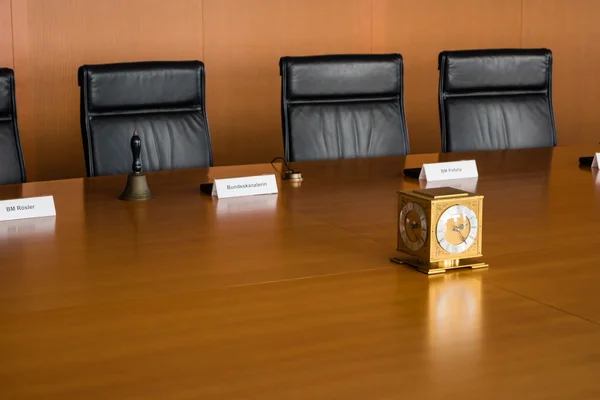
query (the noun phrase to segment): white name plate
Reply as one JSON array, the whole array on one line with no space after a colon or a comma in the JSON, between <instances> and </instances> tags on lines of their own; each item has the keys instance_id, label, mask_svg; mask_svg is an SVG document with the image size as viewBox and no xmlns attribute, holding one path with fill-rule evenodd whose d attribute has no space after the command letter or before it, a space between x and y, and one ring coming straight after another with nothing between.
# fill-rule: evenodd
<instances>
[{"instance_id":1,"label":"white name plate","mask_svg":"<svg viewBox=\"0 0 600 400\"><path fill-rule=\"evenodd\" d=\"M594 168L599 168L600 164L600 153L596 153L593 160L591 167Z\"/></svg>"},{"instance_id":2,"label":"white name plate","mask_svg":"<svg viewBox=\"0 0 600 400\"><path fill-rule=\"evenodd\" d=\"M0 201L0 221L7 221L31 218L47 217L56 216L55 206L53 196L46 196L42 197L35 197Z\"/></svg>"},{"instance_id":3,"label":"white name plate","mask_svg":"<svg viewBox=\"0 0 600 400\"><path fill-rule=\"evenodd\" d=\"M419 178L420 180L433 181L438 181L458 179L477 178L478 176L478 172L475 160L464 160L466 161L447 162L423 164Z\"/></svg>"},{"instance_id":4,"label":"white name plate","mask_svg":"<svg viewBox=\"0 0 600 400\"><path fill-rule=\"evenodd\" d=\"M221 198L227 198L249 196L271 194L278 193L277 181L274 174L270 174L268 175L263 175L224 179L215 179L213 186L212 195Z\"/></svg>"}]
</instances>

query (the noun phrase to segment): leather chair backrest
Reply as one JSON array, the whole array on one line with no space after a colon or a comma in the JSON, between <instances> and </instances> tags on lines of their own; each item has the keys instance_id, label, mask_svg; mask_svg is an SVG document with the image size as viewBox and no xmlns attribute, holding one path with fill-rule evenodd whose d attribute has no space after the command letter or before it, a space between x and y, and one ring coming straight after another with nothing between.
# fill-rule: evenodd
<instances>
[{"instance_id":1,"label":"leather chair backrest","mask_svg":"<svg viewBox=\"0 0 600 400\"><path fill-rule=\"evenodd\" d=\"M358 158L409 154L409 144L404 107L403 76L403 60L400 54L368 55L330 55L295 57L283 57L280 61L280 73L282 77L282 123L285 157L289 161Z\"/></svg>"},{"instance_id":2,"label":"leather chair backrest","mask_svg":"<svg viewBox=\"0 0 600 400\"><path fill-rule=\"evenodd\" d=\"M132 157L130 145L131 136L135 130L142 140L141 162L144 171L205 167L212 166L212 149L205 105L205 83L204 64L199 61L176 61L172 62L146 61L146 62L86 65L80 67L78 73L81 109L80 114L87 175L93 176L130 173L132 169Z\"/></svg>"},{"instance_id":3,"label":"leather chair backrest","mask_svg":"<svg viewBox=\"0 0 600 400\"><path fill-rule=\"evenodd\" d=\"M439 90L439 106L442 140L442 150L446 152L507 149L539 147L551 147L556 145L556 135L551 93L552 75L552 52L546 49L490 49L481 50L444 51L440 53L438 67L440 71Z\"/></svg>"},{"instance_id":4,"label":"leather chair backrest","mask_svg":"<svg viewBox=\"0 0 600 400\"><path fill-rule=\"evenodd\" d=\"M18 127L16 106L14 70L6 68L0 68L0 184L16 184L26 182L26 174Z\"/></svg>"}]
</instances>

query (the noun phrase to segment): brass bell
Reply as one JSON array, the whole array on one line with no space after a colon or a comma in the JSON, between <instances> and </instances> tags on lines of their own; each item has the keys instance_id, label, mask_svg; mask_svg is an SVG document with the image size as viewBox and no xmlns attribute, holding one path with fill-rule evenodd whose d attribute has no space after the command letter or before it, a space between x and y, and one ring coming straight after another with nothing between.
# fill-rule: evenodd
<instances>
[{"instance_id":1,"label":"brass bell","mask_svg":"<svg viewBox=\"0 0 600 400\"><path fill-rule=\"evenodd\" d=\"M141 138L138 136L136 131L134 131L133 136L130 143L133 157L132 174L131 172L128 176L126 187L124 191L119 197L120 200L129 201L143 201L153 199L154 197L149 187L145 176L142 172L142 167L140 159L141 147Z\"/></svg>"}]
</instances>

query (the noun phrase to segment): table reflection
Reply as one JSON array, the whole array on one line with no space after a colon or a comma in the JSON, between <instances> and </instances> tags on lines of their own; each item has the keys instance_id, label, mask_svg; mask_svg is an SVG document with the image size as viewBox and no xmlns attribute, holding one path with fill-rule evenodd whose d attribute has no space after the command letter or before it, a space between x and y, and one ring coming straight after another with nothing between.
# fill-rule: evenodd
<instances>
[{"instance_id":1,"label":"table reflection","mask_svg":"<svg viewBox=\"0 0 600 400\"><path fill-rule=\"evenodd\" d=\"M591 170L594 181L597 188L600 188L600 176L599 169L597 168L592 168Z\"/></svg>"},{"instance_id":2,"label":"table reflection","mask_svg":"<svg viewBox=\"0 0 600 400\"><path fill-rule=\"evenodd\" d=\"M444 187L451 187L468 192L475 193L477 192L477 186L478 178L467 178L465 179L456 179L440 181L436 181L430 182L431 181L420 180L420 189L426 189Z\"/></svg>"},{"instance_id":3,"label":"table reflection","mask_svg":"<svg viewBox=\"0 0 600 400\"><path fill-rule=\"evenodd\" d=\"M247 214L262 213L274 213L277 208L278 194L270 194L268 195L261 195L220 199L215 199L217 215Z\"/></svg>"},{"instance_id":4,"label":"table reflection","mask_svg":"<svg viewBox=\"0 0 600 400\"><path fill-rule=\"evenodd\" d=\"M53 236L55 232L55 217L46 217L42 218L36 218L24 219L0 222L0 239L8 238L12 238L48 236Z\"/></svg>"},{"instance_id":5,"label":"table reflection","mask_svg":"<svg viewBox=\"0 0 600 400\"><path fill-rule=\"evenodd\" d=\"M482 323L481 307L482 285L481 281L460 274L448 273L443 275L430 277L428 295L428 344L430 360L436 372L450 372L459 365L465 368L474 367L480 350Z\"/></svg>"}]
</instances>

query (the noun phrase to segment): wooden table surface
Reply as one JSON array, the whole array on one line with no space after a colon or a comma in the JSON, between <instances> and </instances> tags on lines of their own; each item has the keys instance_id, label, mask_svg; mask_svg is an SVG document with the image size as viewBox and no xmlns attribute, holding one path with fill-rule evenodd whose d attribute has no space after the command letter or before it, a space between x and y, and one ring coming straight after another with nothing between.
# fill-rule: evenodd
<instances>
[{"instance_id":1,"label":"wooden table surface","mask_svg":"<svg viewBox=\"0 0 600 400\"><path fill-rule=\"evenodd\" d=\"M0 399L469 399L600 399L600 176L578 166L578 157L595 153L596 148L563 148L416 156L294 164L305 176L300 186L281 181L279 195L217 200L199 193L199 184L213 179L273 172L270 164L154 173L147 178L157 199L140 204L115 200L125 186L125 176L43 182L0 187L0 199L46 195L55 196L58 217L0 223ZM476 158L480 174L475 188L485 196L483 253L490 269L456 271L440 276L428 276L388 261L395 254L397 190L420 187L419 181L404 179L401 170L427 162Z\"/></svg>"}]
</instances>

